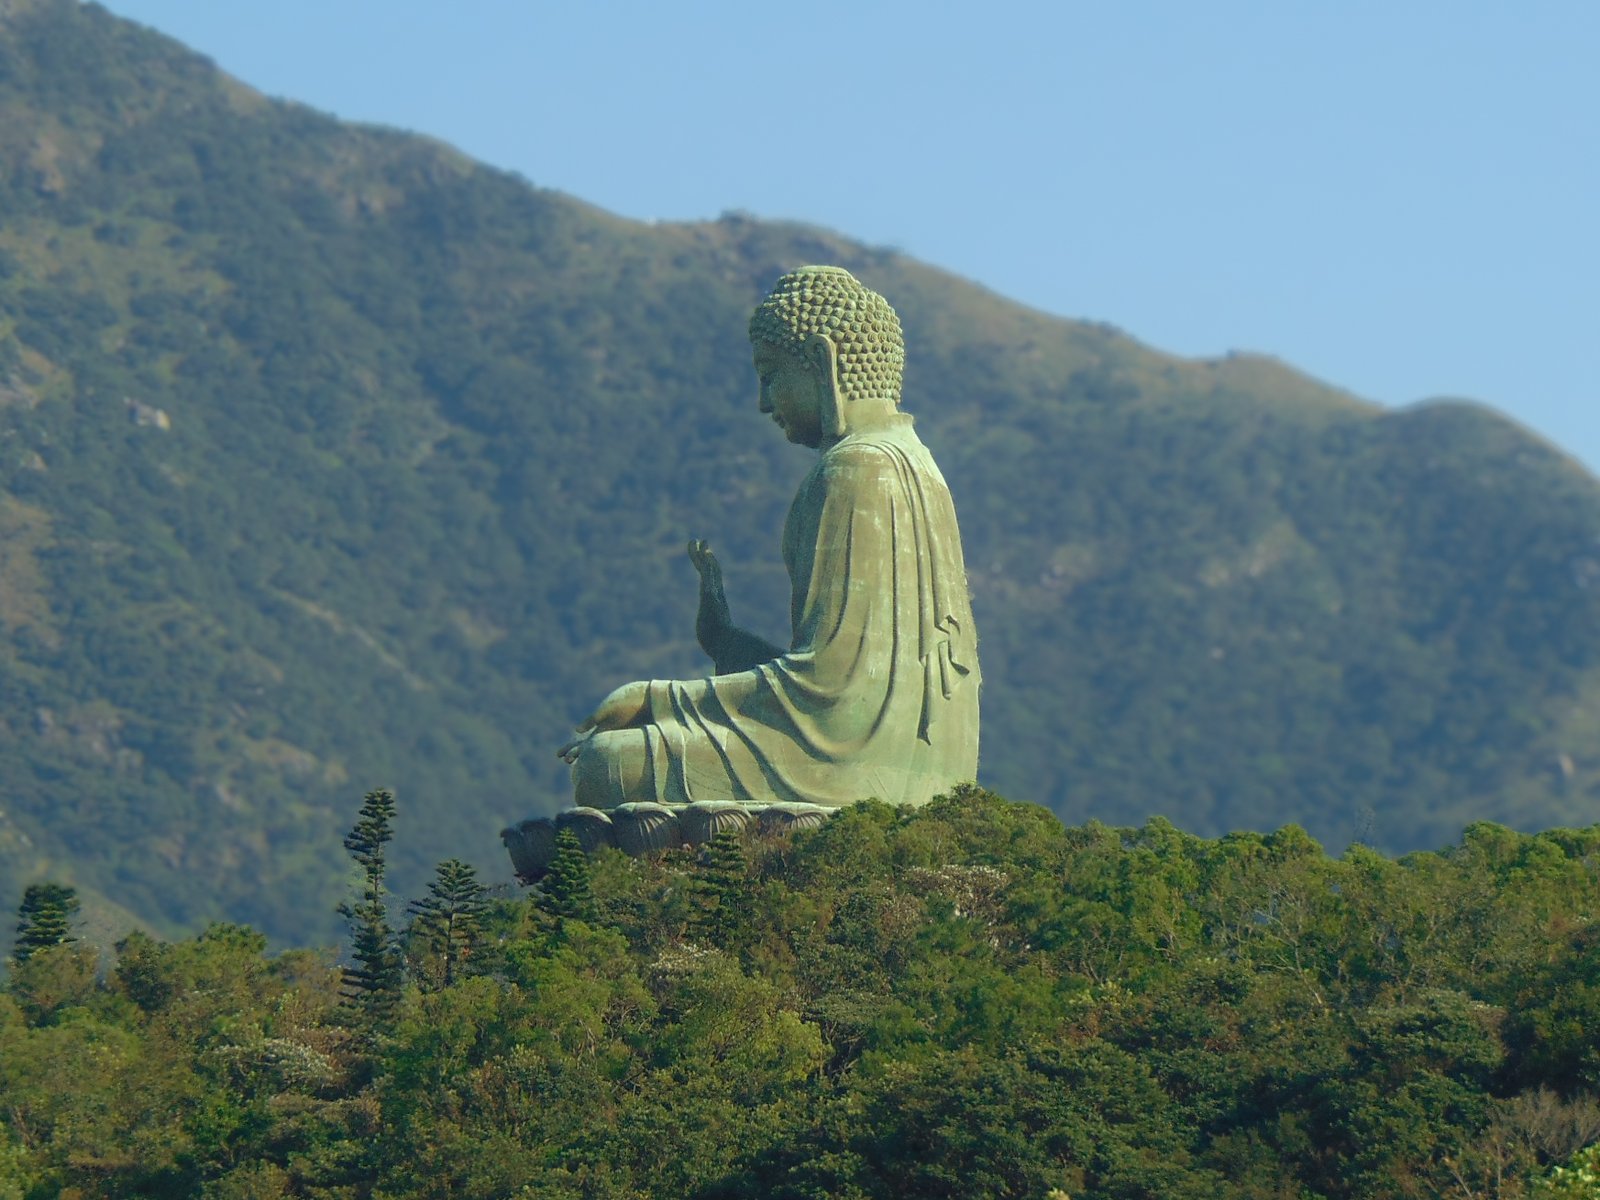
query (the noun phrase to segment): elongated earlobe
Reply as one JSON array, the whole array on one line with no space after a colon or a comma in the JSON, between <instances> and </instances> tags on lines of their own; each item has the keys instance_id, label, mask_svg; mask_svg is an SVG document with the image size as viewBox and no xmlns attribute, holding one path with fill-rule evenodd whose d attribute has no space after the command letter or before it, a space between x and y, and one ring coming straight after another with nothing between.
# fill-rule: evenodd
<instances>
[{"instance_id":1,"label":"elongated earlobe","mask_svg":"<svg viewBox=\"0 0 1600 1200\"><path fill-rule=\"evenodd\" d=\"M811 334L804 342L803 351L822 383L821 410L819 414L819 424L824 437L836 441L847 432L848 422L844 396L838 377L837 353L831 339L821 334Z\"/></svg>"}]
</instances>

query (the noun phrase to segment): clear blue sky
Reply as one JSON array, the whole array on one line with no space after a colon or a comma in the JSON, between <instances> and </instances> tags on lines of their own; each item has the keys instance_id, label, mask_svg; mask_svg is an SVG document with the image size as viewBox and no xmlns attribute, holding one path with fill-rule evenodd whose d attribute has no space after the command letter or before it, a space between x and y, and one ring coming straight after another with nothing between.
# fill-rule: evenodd
<instances>
[{"instance_id":1,"label":"clear blue sky","mask_svg":"<svg viewBox=\"0 0 1600 1200\"><path fill-rule=\"evenodd\" d=\"M940 4L933 0L807 4L502 0L109 0L108 8L180 38L250 85L339 115L432 133L480 159L633 218L708 218L730 209L812 222L914 255L1051 313L1109 321L1153 346L1194 357L1241 349L1270 353L1364 397L1395 405L1443 395L1481 400L1515 417L1600 471L1600 4L1591 0L1291 3L1214 1Z\"/></svg>"}]
</instances>

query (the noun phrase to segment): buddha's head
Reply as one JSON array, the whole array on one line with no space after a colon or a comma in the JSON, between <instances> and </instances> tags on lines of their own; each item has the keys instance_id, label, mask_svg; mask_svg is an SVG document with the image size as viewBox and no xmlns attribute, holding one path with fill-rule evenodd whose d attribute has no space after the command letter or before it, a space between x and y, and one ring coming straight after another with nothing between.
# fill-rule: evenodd
<instances>
[{"instance_id":1,"label":"buddha's head","mask_svg":"<svg viewBox=\"0 0 1600 1200\"><path fill-rule=\"evenodd\" d=\"M791 441L814 447L835 441L852 427L894 411L899 405L905 348L898 318L886 300L839 267L808 266L782 276L751 316L749 334L761 387L761 409L773 413Z\"/></svg>"}]
</instances>

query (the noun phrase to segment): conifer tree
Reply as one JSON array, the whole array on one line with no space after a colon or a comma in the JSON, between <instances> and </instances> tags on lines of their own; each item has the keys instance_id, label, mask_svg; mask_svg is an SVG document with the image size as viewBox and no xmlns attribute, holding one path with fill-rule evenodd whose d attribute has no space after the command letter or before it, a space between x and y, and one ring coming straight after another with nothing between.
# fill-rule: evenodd
<instances>
[{"instance_id":1,"label":"conifer tree","mask_svg":"<svg viewBox=\"0 0 1600 1200\"><path fill-rule=\"evenodd\" d=\"M388 922L384 883L386 868L384 845L393 838L394 796L386 788L367 792L356 824L342 843L364 872L359 901L340 904L339 911L351 922L351 954L355 965L345 968L345 1001L373 1018L385 1016L397 1001L402 981L402 961L393 931Z\"/></svg>"},{"instance_id":2,"label":"conifer tree","mask_svg":"<svg viewBox=\"0 0 1600 1200\"><path fill-rule=\"evenodd\" d=\"M711 840L701 853L696 913L691 923L691 934L725 948L732 948L742 941L747 930L745 903L748 891L748 871L741 836L737 831L725 831Z\"/></svg>"},{"instance_id":3,"label":"conifer tree","mask_svg":"<svg viewBox=\"0 0 1600 1200\"><path fill-rule=\"evenodd\" d=\"M597 912L591 889L589 860L575 831L565 827L556 834L556 851L540 889L539 908L559 918L593 921Z\"/></svg>"},{"instance_id":4,"label":"conifer tree","mask_svg":"<svg viewBox=\"0 0 1600 1200\"><path fill-rule=\"evenodd\" d=\"M465 963L475 951L480 931L480 921L486 906L486 890L478 881L474 867L453 858L437 864L434 879L428 884L428 896L410 903L408 910L412 916L411 934L415 944L426 956L426 966L432 969L442 986L448 987L460 977Z\"/></svg>"},{"instance_id":5,"label":"conifer tree","mask_svg":"<svg viewBox=\"0 0 1600 1200\"><path fill-rule=\"evenodd\" d=\"M19 965L39 950L76 941L71 931L72 922L80 906L74 888L51 882L43 882L27 886L19 908L13 955L13 960Z\"/></svg>"}]
</instances>

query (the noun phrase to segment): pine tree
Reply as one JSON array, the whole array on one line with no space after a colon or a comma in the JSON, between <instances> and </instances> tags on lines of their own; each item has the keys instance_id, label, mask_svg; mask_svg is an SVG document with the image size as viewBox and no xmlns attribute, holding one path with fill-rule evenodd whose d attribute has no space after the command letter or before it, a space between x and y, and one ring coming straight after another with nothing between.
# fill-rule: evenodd
<instances>
[{"instance_id":1,"label":"pine tree","mask_svg":"<svg viewBox=\"0 0 1600 1200\"><path fill-rule=\"evenodd\" d=\"M425 965L436 977L441 986L448 987L460 977L464 964L476 950L480 929L479 924L486 907L486 890L478 881L474 867L455 859L450 859L436 865L434 878L428 885L428 896L410 903L408 910L412 915L411 935L415 946L426 956Z\"/></svg>"},{"instance_id":2,"label":"pine tree","mask_svg":"<svg viewBox=\"0 0 1600 1200\"><path fill-rule=\"evenodd\" d=\"M707 843L700 856L700 869L696 883L696 910L690 926L690 935L724 948L734 948L743 941L748 931L746 904L748 893L748 871L741 836L737 831L726 831Z\"/></svg>"},{"instance_id":3,"label":"pine tree","mask_svg":"<svg viewBox=\"0 0 1600 1200\"><path fill-rule=\"evenodd\" d=\"M394 933L388 922L384 883L386 869L384 845L393 838L392 823L395 813L394 795L385 788L367 792L357 822L342 844L364 871L359 901L341 904L338 911L351 922L351 955L356 965L344 969L345 1002L373 1018L387 1016L398 998L403 976L403 965Z\"/></svg>"},{"instance_id":4,"label":"pine tree","mask_svg":"<svg viewBox=\"0 0 1600 1200\"><path fill-rule=\"evenodd\" d=\"M19 965L39 950L76 941L71 931L72 922L80 906L74 889L62 884L44 882L28 885L19 908L13 959Z\"/></svg>"},{"instance_id":5,"label":"pine tree","mask_svg":"<svg viewBox=\"0 0 1600 1200\"><path fill-rule=\"evenodd\" d=\"M556 851L540 887L538 903L541 909L559 918L593 921L598 914L591 890L589 860L576 833L568 827L558 831L555 842Z\"/></svg>"}]
</instances>

